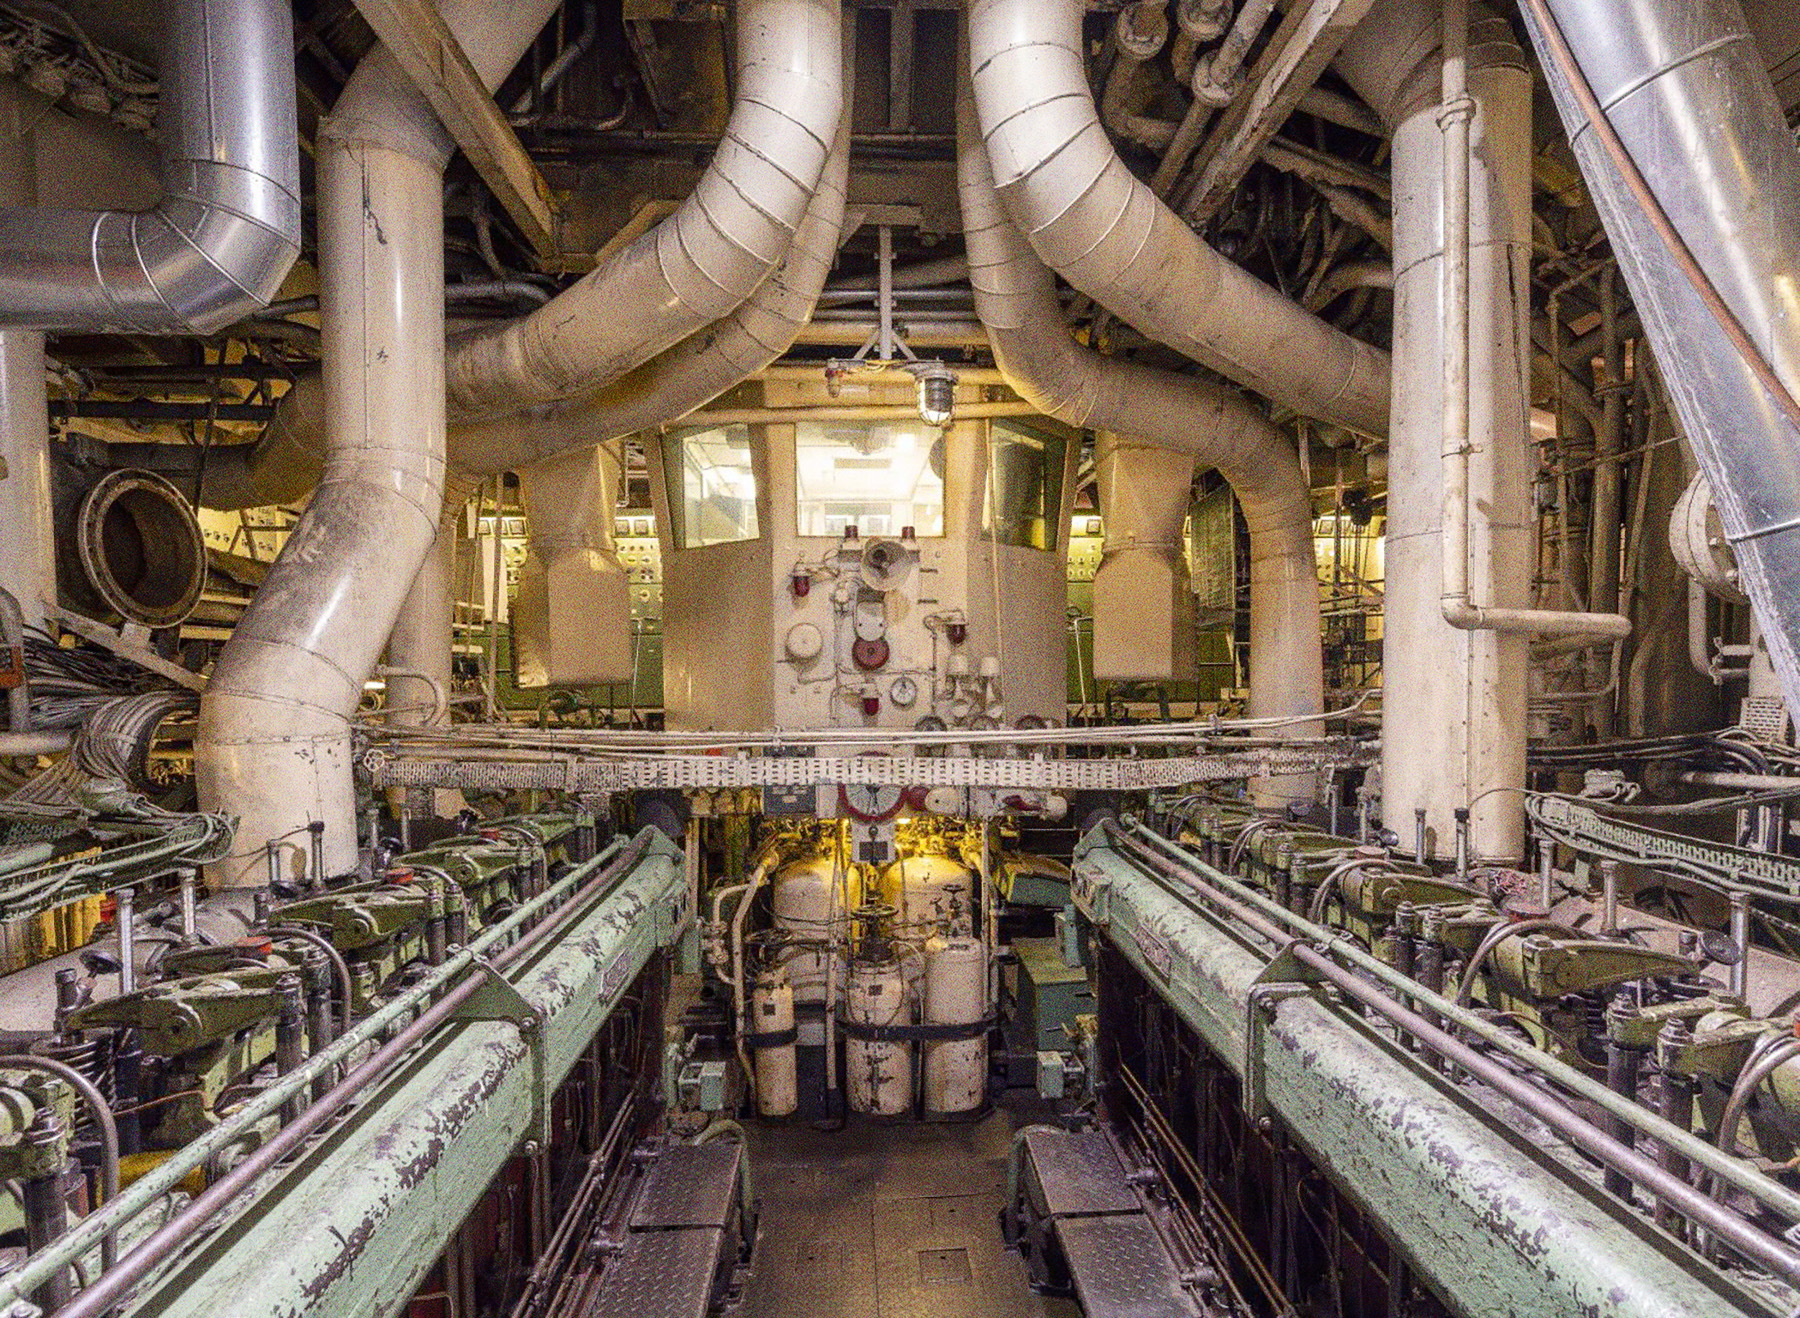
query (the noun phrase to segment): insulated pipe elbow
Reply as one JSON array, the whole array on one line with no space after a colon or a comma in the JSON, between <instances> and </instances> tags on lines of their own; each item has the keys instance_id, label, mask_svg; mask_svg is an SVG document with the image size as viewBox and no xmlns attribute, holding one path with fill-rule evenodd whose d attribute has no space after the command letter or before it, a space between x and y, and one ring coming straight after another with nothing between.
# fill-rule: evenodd
<instances>
[{"instance_id":1,"label":"insulated pipe elbow","mask_svg":"<svg viewBox=\"0 0 1800 1318\"><path fill-rule=\"evenodd\" d=\"M609 383L697 330L729 314L757 289L787 252L824 169L843 106L841 10L835 0L746 0L738 17L739 89L722 142L692 195L666 221L611 256L547 306L499 329L475 331L451 346L447 367L452 417L469 420L559 399Z\"/></svg>"},{"instance_id":2,"label":"insulated pipe elbow","mask_svg":"<svg viewBox=\"0 0 1800 1318\"><path fill-rule=\"evenodd\" d=\"M731 315L693 335L609 385L560 404L451 428L450 457L454 467L473 472L502 471L671 422L710 402L784 356L811 318L833 266L842 237L850 147L851 106L844 100L830 155L785 257L773 273Z\"/></svg>"},{"instance_id":3,"label":"insulated pipe elbow","mask_svg":"<svg viewBox=\"0 0 1800 1318\"><path fill-rule=\"evenodd\" d=\"M1004 208L1043 260L1076 287L1135 328L1246 386L1303 413L1372 435L1386 434L1389 407L1387 355L1318 319L1213 250L1122 163L1106 136L1088 88L1080 31L1085 6L1071 0L974 0L969 17L969 49L976 108L989 162Z\"/></svg>"},{"instance_id":4,"label":"insulated pipe elbow","mask_svg":"<svg viewBox=\"0 0 1800 1318\"><path fill-rule=\"evenodd\" d=\"M1240 396L1203 381L1107 357L1073 342L1063 318L1052 274L1034 254L1000 207L966 87L959 101L958 180L970 274L978 314L988 331L996 362L1021 395L1048 414L1074 426L1105 430L1192 455L1196 464L1216 467L1231 485L1245 513L1251 537L1251 711L1256 716L1314 715L1323 712L1321 638L1310 497L1292 442Z\"/></svg>"},{"instance_id":5,"label":"insulated pipe elbow","mask_svg":"<svg viewBox=\"0 0 1800 1318\"><path fill-rule=\"evenodd\" d=\"M161 73L164 199L144 213L0 208L0 327L147 334L210 334L260 309L274 298L300 250L301 216L291 8L286 0L177 0L165 23Z\"/></svg>"}]
</instances>

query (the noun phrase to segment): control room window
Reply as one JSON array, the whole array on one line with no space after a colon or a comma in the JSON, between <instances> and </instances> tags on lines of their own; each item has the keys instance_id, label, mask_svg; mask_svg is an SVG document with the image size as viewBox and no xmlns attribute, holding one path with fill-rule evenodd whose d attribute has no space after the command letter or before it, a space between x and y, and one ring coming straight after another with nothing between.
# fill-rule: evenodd
<instances>
[{"instance_id":1,"label":"control room window","mask_svg":"<svg viewBox=\"0 0 1800 1318\"><path fill-rule=\"evenodd\" d=\"M937 431L920 423L832 423L800 422L796 426L797 533L803 536L840 537L853 524L863 536L899 536L910 526L916 536L937 537L944 533L944 444Z\"/></svg>"},{"instance_id":2,"label":"control room window","mask_svg":"<svg viewBox=\"0 0 1800 1318\"><path fill-rule=\"evenodd\" d=\"M736 425L682 435L666 458L671 506L679 511L674 529L677 548L686 549L758 539L760 534L757 511L757 490L747 427Z\"/></svg>"},{"instance_id":3,"label":"control room window","mask_svg":"<svg viewBox=\"0 0 1800 1318\"><path fill-rule=\"evenodd\" d=\"M1066 441L997 420L992 425L989 454L990 475L984 495L983 529L985 537L1005 544L1050 551L1058 548Z\"/></svg>"}]
</instances>

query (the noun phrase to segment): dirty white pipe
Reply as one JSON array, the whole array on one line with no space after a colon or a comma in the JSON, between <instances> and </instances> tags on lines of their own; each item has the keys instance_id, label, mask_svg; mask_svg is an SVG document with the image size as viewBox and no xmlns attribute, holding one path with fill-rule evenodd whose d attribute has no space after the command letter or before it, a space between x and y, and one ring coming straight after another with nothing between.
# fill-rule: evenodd
<instances>
[{"instance_id":1,"label":"dirty white pipe","mask_svg":"<svg viewBox=\"0 0 1800 1318\"><path fill-rule=\"evenodd\" d=\"M334 114L318 137L325 402L331 441L322 482L221 655L203 700L194 749L201 808L238 815L237 851L207 871L214 888L260 886L265 880L263 846L322 820L324 875L294 875L313 882L354 869L358 855L349 722L419 567L434 541L443 495L441 167L438 162L381 144L358 117ZM342 98L361 108L356 79ZM308 864L304 846L282 853Z\"/></svg>"},{"instance_id":2,"label":"dirty white pipe","mask_svg":"<svg viewBox=\"0 0 1800 1318\"><path fill-rule=\"evenodd\" d=\"M1509 442L1504 432L1475 428L1471 396L1470 246L1472 239L1470 199L1470 124L1477 110L1468 90L1468 0L1445 0L1442 11L1443 55L1441 62L1442 105L1439 116L1443 145L1443 278L1444 290L1442 458L1444 472L1440 607L1443 618L1455 628L1535 635L1624 637L1632 631L1630 619L1620 614L1496 607L1472 603L1469 576L1469 454L1478 434L1500 444ZM1525 296L1516 295L1520 315L1529 315Z\"/></svg>"},{"instance_id":3,"label":"dirty white pipe","mask_svg":"<svg viewBox=\"0 0 1800 1318\"><path fill-rule=\"evenodd\" d=\"M786 254L821 177L839 122L843 99L841 8L836 0L743 0L736 15L736 99L721 143L692 195L661 224L611 255L547 305L505 326L471 331L451 346L446 368L453 414L471 420L561 398L610 382L696 331L729 314L756 290Z\"/></svg>"},{"instance_id":4,"label":"dirty white pipe","mask_svg":"<svg viewBox=\"0 0 1800 1318\"><path fill-rule=\"evenodd\" d=\"M958 182L975 301L998 363L1017 391L1039 410L1075 426L1104 429L1191 454L1195 464L1216 467L1233 487L1248 523L1251 545L1251 708L1254 716L1311 716L1323 711L1321 635L1310 498L1293 443L1239 395L1200 380L1101 355L1073 341L1060 308L1053 276L1002 210L966 90L959 100ZM1293 796L1309 795L1309 784L1297 780L1285 786ZM1317 735L1323 725L1305 723L1298 735Z\"/></svg>"},{"instance_id":5,"label":"dirty white pipe","mask_svg":"<svg viewBox=\"0 0 1800 1318\"><path fill-rule=\"evenodd\" d=\"M974 0L969 13L969 55L981 131L1002 205L1042 259L1082 292L1143 333L1298 411L1375 436L1387 432L1389 365L1386 354L1326 324L1212 249L1123 164L1111 147L1088 88L1081 30L1086 6L1078 0Z\"/></svg>"},{"instance_id":6,"label":"dirty white pipe","mask_svg":"<svg viewBox=\"0 0 1800 1318\"><path fill-rule=\"evenodd\" d=\"M56 604L57 594L48 436L44 334L29 330L0 331L0 529L0 587L16 599L24 624L42 626L45 603ZM0 202L13 207L28 207L36 198L35 155L31 121L38 108L20 94L0 98Z\"/></svg>"},{"instance_id":7,"label":"dirty white pipe","mask_svg":"<svg viewBox=\"0 0 1800 1318\"><path fill-rule=\"evenodd\" d=\"M611 384L562 403L452 428L450 439L451 460L457 468L486 473L513 468L682 419L774 363L790 349L810 321L834 262L843 235L845 192L849 164L851 104L846 92L830 155L783 262L731 315L684 340Z\"/></svg>"},{"instance_id":8,"label":"dirty white pipe","mask_svg":"<svg viewBox=\"0 0 1800 1318\"><path fill-rule=\"evenodd\" d=\"M848 91L841 89L830 150L779 266L722 320L695 327L698 331L617 379L608 379L610 361L565 401L530 407L517 397L504 413L459 421L450 428L448 453L452 470L479 474L498 472L662 424L702 406L776 360L799 341L860 342L857 326L829 327L822 341L808 324L841 242L848 161ZM304 377L288 391L258 443L214 452L208 462L201 502L209 507L236 508L299 499L315 482L323 451L322 392L317 377ZM791 39L794 56L807 55L782 101L813 81L814 45L823 19L811 8ZM944 338L982 342L977 326L911 336L918 346ZM612 333L637 325L634 316L617 314L620 302L599 312ZM720 149L742 167L742 145L728 140ZM638 244L677 223L679 213ZM545 311L571 307L559 297ZM752 107L732 121L765 113ZM577 302L592 311L590 291ZM679 231L669 230L666 241L680 241ZM507 332L524 333L524 320ZM454 31L462 26L445 11ZM850 85L840 72L838 88ZM434 121L425 126L441 137ZM448 160L448 138L441 145Z\"/></svg>"},{"instance_id":9,"label":"dirty white pipe","mask_svg":"<svg viewBox=\"0 0 1800 1318\"><path fill-rule=\"evenodd\" d=\"M384 48L376 48L358 68L318 135L324 414L329 443L321 484L221 655L203 702L195 740L196 779L202 807L238 816L237 850L207 870L214 888L262 885L264 847L322 821L325 876L349 872L358 859L349 719L436 534L444 492L442 172L453 143ZM453 0L439 10L489 86L499 85L555 7L549 0L497 9L478 0ZM308 846L284 847L294 865L310 864Z\"/></svg>"},{"instance_id":10,"label":"dirty white pipe","mask_svg":"<svg viewBox=\"0 0 1800 1318\"><path fill-rule=\"evenodd\" d=\"M1525 783L1528 640L1523 634L1458 630L1443 614L1445 556L1473 567L1471 595L1485 606L1509 609L1526 605L1531 574L1530 452L1526 425L1529 340L1525 316L1530 254L1530 75L1508 24L1482 9L1471 35L1467 84L1476 105L1470 129L1481 167L1471 182L1467 336L1451 321L1445 261L1446 237L1444 137L1438 122L1442 91L1440 6L1433 0L1403 0L1376 7L1344 44L1334 67L1389 126L1393 141L1395 314L1393 419L1389 434L1390 517L1386 542L1387 603L1384 627L1382 806L1384 818L1409 834L1416 809L1426 809L1428 841L1435 855L1453 854L1456 810L1471 809L1470 854L1478 860L1515 861L1522 855L1523 827L1517 792ZM1476 347L1469 367L1471 412L1454 445L1445 445L1445 413L1461 391L1445 398L1446 338ZM1472 505L1480 514L1466 522L1467 554L1444 522Z\"/></svg>"}]
</instances>

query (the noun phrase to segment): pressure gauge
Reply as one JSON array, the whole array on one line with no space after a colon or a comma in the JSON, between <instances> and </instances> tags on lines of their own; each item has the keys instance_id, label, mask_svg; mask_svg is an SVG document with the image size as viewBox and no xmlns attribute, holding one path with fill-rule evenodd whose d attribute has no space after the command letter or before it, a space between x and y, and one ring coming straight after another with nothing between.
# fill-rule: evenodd
<instances>
[{"instance_id":1,"label":"pressure gauge","mask_svg":"<svg viewBox=\"0 0 1800 1318\"><path fill-rule=\"evenodd\" d=\"M904 788L897 784L844 783L839 787L839 803L844 812L863 823L882 823L894 817L904 804ZM886 756L881 752L863 752L868 756Z\"/></svg>"},{"instance_id":2,"label":"pressure gauge","mask_svg":"<svg viewBox=\"0 0 1800 1318\"><path fill-rule=\"evenodd\" d=\"M903 708L911 706L917 698L918 693L916 684L912 678L905 676L900 676L893 679L888 692L889 699L895 705Z\"/></svg>"},{"instance_id":3,"label":"pressure gauge","mask_svg":"<svg viewBox=\"0 0 1800 1318\"><path fill-rule=\"evenodd\" d=\"M884 823L898 813L904 801L904 788L896 784L845 784L840 786L839 797L841 808L852 817L864 823Z\"/></svg>"}]
</instances>

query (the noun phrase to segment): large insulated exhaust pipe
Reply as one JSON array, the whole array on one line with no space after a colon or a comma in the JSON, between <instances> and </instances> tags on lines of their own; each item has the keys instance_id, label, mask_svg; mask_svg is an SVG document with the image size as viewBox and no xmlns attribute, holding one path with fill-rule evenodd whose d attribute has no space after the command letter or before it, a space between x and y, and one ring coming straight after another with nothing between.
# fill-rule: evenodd
<instances>
[{"instance_id":1,"label":"large insulated exhaust pipe","mask_svg":"<svg viewBox=\"0 0 1800 1318\"><path fill-rule=\"evenodd\" d=\"M1584 0L1524 0L1521 6L1563 121L1693 448L1713 488L1720 517L1791 709L1800 710L1800 409L1800 282L1800 154L1736 0L1648 0L1632 5L1595 5Z\"/></svg>"},{"instance_id":2,"label":"large insulated exhaust pipe","mask_svg":"<svg viewBox=\"0 0 1800 1318\"><path fill-rule=\"evenodd\" d=\"M1053 274L1033 252L1002 209L966 89L959 102L958 184L975 303L999 366L1018 392L1041 410L1071 425L1105 430L1188 455L1188 466L1215 466L1231 485L1244 511L1251 540L1250 710L1256 716L1305 718L1323 712L1321 628L1309 492L1293 442L1241 395L1196 378L1102 355L1073 341L1062 313ZM1306 775L1257 781L1257 795L1266 800L1311 798L1311 777ZM1298 721L1289 731L1302 736L1322 730L1318 725Z\"/></svg>"},{"instance_id":3,"label":"large insulated exhaust pipe","mask_svg":"<svg viewBox=\"0 0 1800 1318\"><path fill-rule=\"evenodd\" d=\"M1372 435L1385 435L1389 419L1387 354L1332 327L1211 248L1120 160L1109 141L1088 87L1081 28L1087 6L1079 0L973 0L969 14L969 58L980 127L992 173L1005 209L1044 262L1081 291L1143 333L1244 385L1303 413Z\"/></svg>"},{"instance_id":4,"label":"large insulated exhaust pipe","mask_svg":"<svg viewBox=\"0 0 1800 1318\"><path fill-rule=\"evenodd\" d=\"M299 252L301 235L292 15L288 0L174 0L163 19L160 122L165 195L157 207L141 212L0 208L0 327L149 334L210 334L269 304Z\"/></svg>"}]
</instances>

